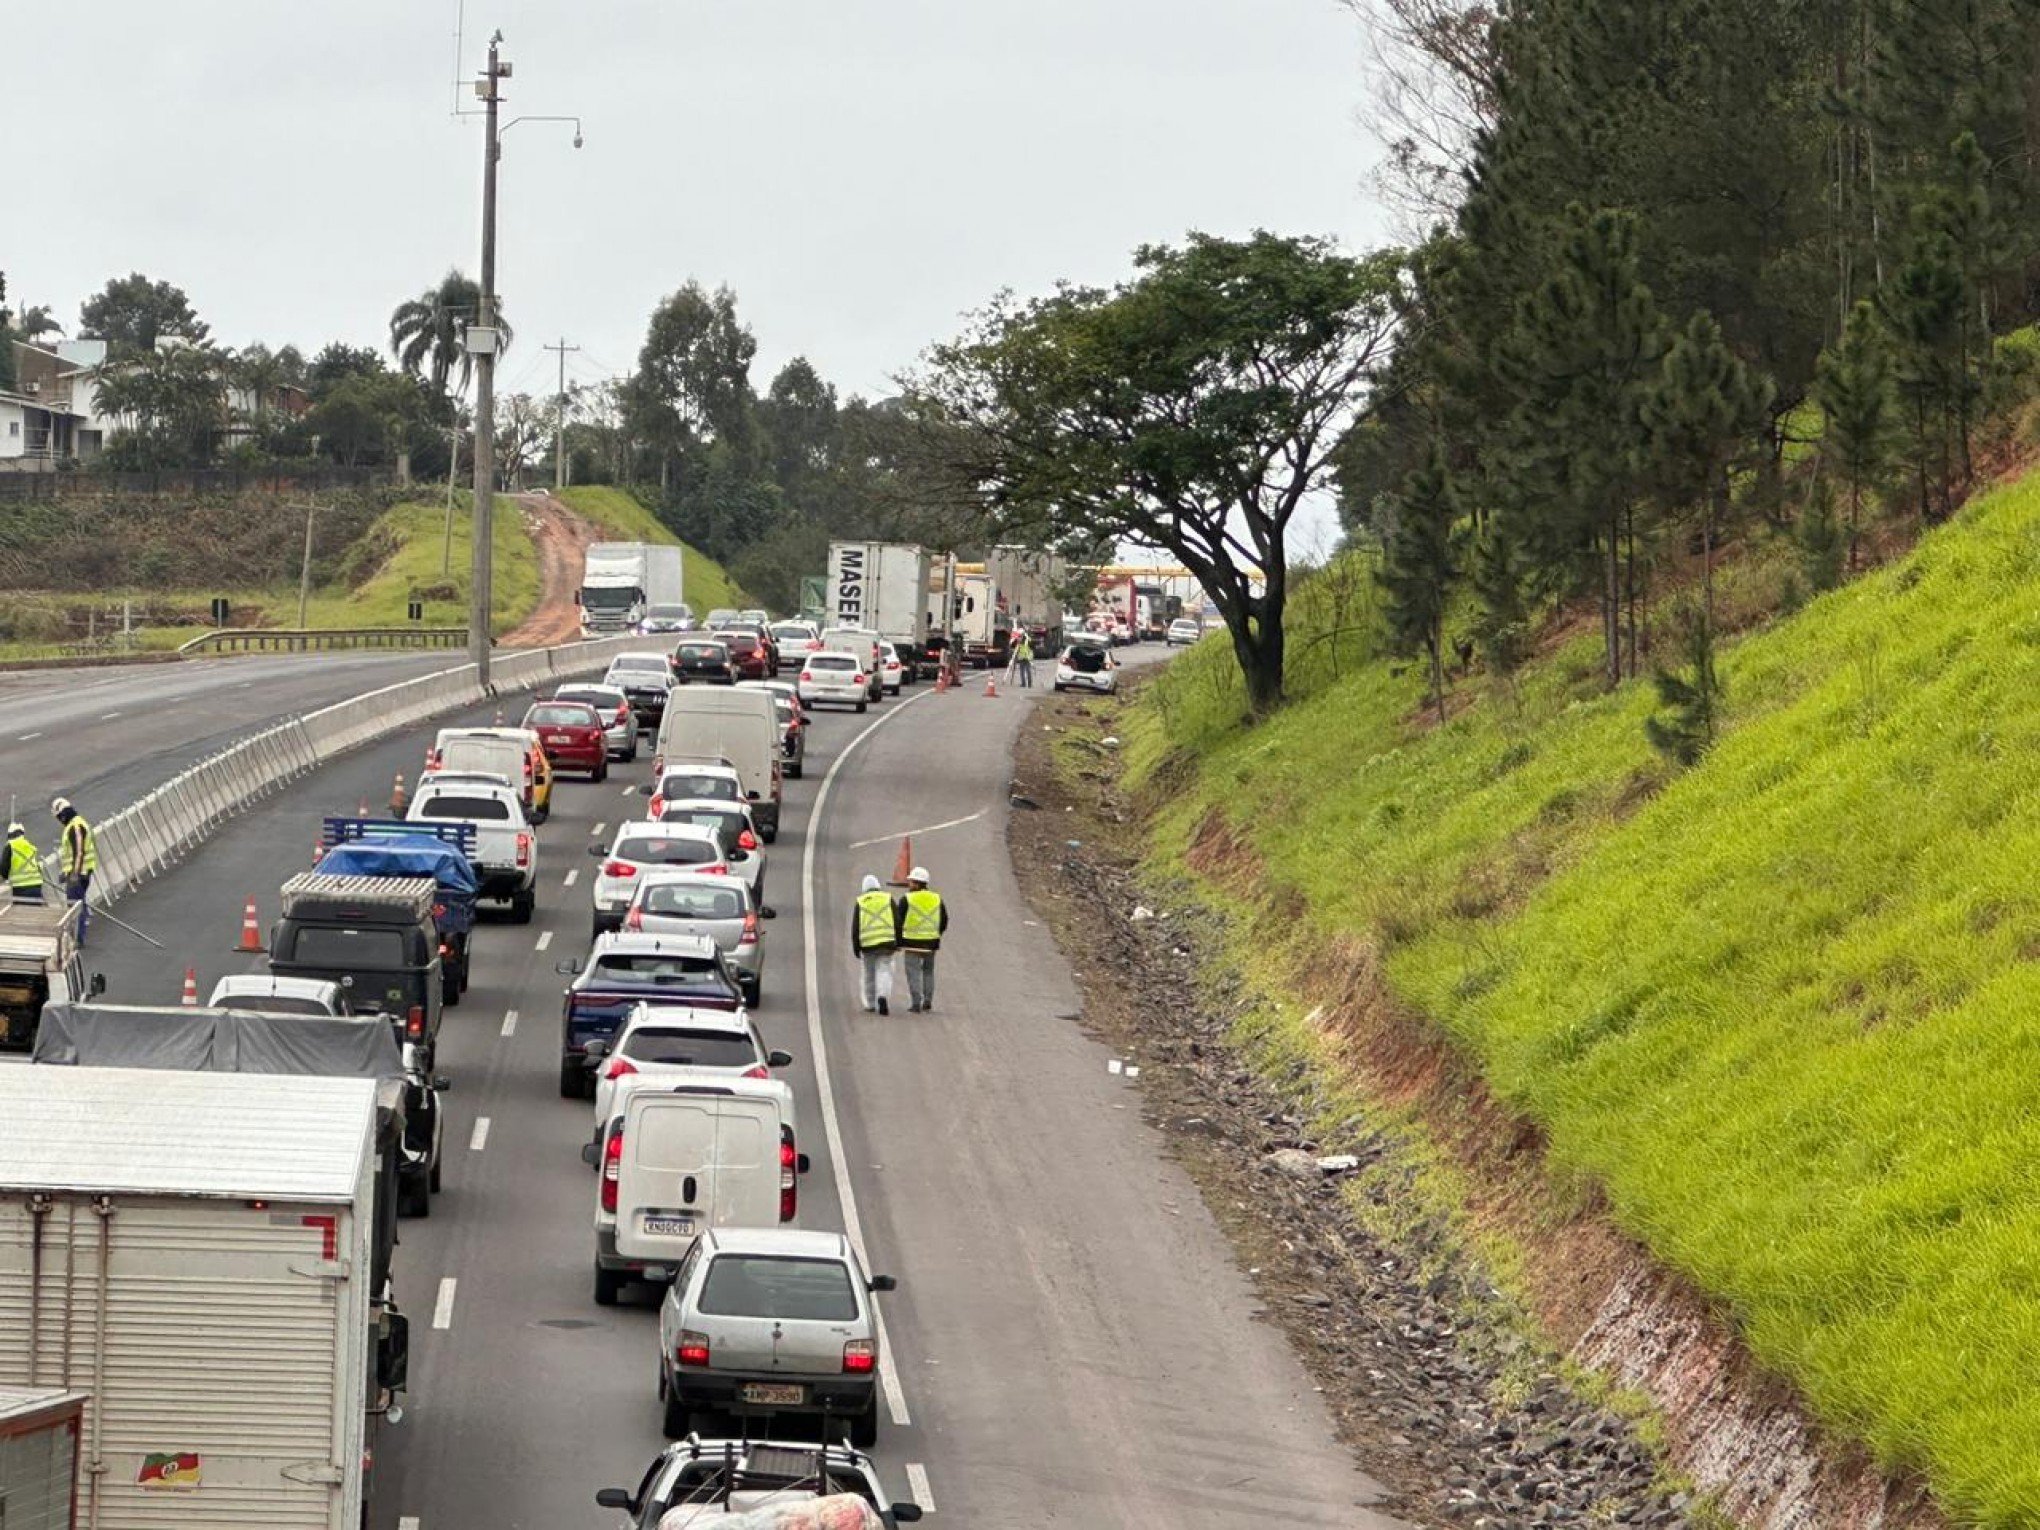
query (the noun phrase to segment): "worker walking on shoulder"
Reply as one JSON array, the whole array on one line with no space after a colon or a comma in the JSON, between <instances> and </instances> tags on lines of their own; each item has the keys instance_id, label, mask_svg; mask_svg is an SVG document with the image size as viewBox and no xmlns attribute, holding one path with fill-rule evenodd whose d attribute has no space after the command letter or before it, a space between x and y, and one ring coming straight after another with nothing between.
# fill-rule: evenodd
<instances>
[{"instance_id":1,"label":"worker walking on shoulder","mask_svg":"<svg viewBox=\"0 0 2040 1530\"><path fill-rule=\"evenodd\" d=\"M1022 688L1031 688L1033 684L1033 649L1030 636L1023 628L1017 636L1017 640L1013 652L1017 671L1018 683Z\"/></svg>"},{"instance_id":2,"label":"worker walking on shoulder","mask_svg":"<svg viewBox=\"0 0 2040 1530\"><path fill-rule=\"evenodd\" d=\"M888 1014L893 981L893 953L899 946L901 907L893 895L885 891L877 875L866 875L851 912L852 951L860 962L862 1003L864 1011Z\"/></svg>"},{"instance_id":3,"label":"worker walking on shoulder","mask_svg":"<svg viewBox=\"0 0 2040 1530\"><path fill-rule=\"evenodd\" d=\"M90 914L89 895L91 881L97 867L96 844L91 826L66 798L58 797L52 801L52 812L60 826L61 840L59 859L63 890L68 902L79 906L77 937L81 947L85 942Z\"/></svg>"},{"instance_id":4,"label":"worker walking on shoulder","mask_svg":"<svg viewBox=\"0 0 2040 1530\"><path fill-rule=\"evenodd\" d=\"M932 1010L933 982L936 954L949 921L948 911L942 897L930 888L927 869L917 866L910 871L908 891L901 901L900 944L903 951L912 1013Z\"/></svg>"},{"instance_id":5,"label":"worker walking on shoulder","mask_svg":"<svg viewBox=\"0 0 2040 1530\"><path fill-rule=\"evenodd\" d=\"M18 822L8 824L4 858L7 883L15 900L26 903L41 903L44 877L40 852L27 836L24 826Z\"/></svg>"}]
</instances>

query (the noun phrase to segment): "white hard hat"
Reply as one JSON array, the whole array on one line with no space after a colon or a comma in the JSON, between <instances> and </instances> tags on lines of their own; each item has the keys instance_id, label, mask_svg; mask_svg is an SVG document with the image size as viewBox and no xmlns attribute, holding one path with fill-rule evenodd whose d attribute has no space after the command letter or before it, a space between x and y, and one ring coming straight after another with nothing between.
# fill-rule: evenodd
<instances>
[{"instance_id":1,"label":"white hard hat","mask_svg":"<svg viewBox=\"0 0 2040 1530\"><path fill-rule=\"evenodd\" d=\"M58 796L51 801L51 810L53 814L60 814L69 809L71 805L66 797Z\"/></svg>"},{"instance_id":2,"label":"white hard hat","mask_svg":"<svg viewBox=\"0 0 2040 1530\"><path fill-rule=\"evenodd\" d=\"M24 835L26 831L23 825L18 821L11 821L7 827L7 833L11 836Z\"/></svg>"},{"instance_id":3,"label":"white hard hat","mask_svg":"<svg viewBox=\"0 0 2040 1530\"><path fill-rule=\"evenodd\" d=\"M862 881L861 891L867 892L882 889L882 883L876 875L866 874Z\"/></svg>"},{"instance_id":4,"label":"white hard hat","mask_svg":"<svg viewBox=\"0 0 2040 1530\"><path fill-rule=\"evenodd\" d=\"M909 880L926 884L931 881L930 875L924 867L916 866L909 872Z\"/></svg>"}]
</instances>

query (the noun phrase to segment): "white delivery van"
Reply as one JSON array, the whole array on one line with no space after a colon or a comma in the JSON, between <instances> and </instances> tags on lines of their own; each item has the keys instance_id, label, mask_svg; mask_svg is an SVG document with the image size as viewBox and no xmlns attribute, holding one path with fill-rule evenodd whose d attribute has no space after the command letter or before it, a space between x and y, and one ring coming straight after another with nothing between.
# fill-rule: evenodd
<instances>
[{"instance_id":1,"label":"white delivery van","mask_svg":"<svg viewBox=\"0 0 2040 1530\"><path fill-rule=\"evenodd\" d=\"M611 1306L627 1281L668 1282L698 1233L706 1227L769 1227L795 1221L798 1207L797 1182L808 1163L799 1150L791 1087L781 1080L718 1077L686 1082L667 1076L620 1078L602 1137L583 1151L598 1167L595 1300Z\"/></svg>"},{"instance_id":2,"label":"white delivery van","mask_svg":"<svg viewBox=\"0 0 2040 1530\"><path fill-rule=\"evenodd\" d=\"M726 760L741 777L756 825L767 843L776 841L781 815L784 755L780 745L778 716L772 692L734 688L694 686L674 689L661 722L653 773L655 780L672 760Z\"/></svg>"}]
</instances>

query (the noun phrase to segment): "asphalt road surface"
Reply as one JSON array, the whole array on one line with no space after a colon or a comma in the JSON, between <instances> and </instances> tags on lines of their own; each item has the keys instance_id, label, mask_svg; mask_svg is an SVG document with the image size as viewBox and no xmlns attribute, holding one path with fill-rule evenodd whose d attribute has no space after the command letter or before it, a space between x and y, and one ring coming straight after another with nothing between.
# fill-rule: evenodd
<instances>
[{"instance_id":1,"label":"asphalt road surface","mask_svg":"<svg viewBox=\"0 0 2040 1530\"><path fill-rule=\"evenodd\" d=\"M759 1019L769 1045L792 1050L802 1144L814 1163L802 1186L801 1225L850 1228L901 1288L882 1300L891 1365L878 1458L889 1491L933 1505L936 1525L1215 1530L1274 1524L1372 1530L1395 1523L1365 1507L1377 1494L1335 1441L1327 1412L1278 1330L1255 1319L1256 1301L1191 1183L1141 1118L1137 1094L1071 1019L1081 1000L1051 940L1019 897L1003 844L1011 740L1032 709L1025 694L985 699L974 686L939 697L924 685L866 715L824 714L810 736L807 780L787 783L787 819L768 866L767 970ZM445 1020L439 1057L449 1075L446 1182L429 1219L403 1223L396 1278L414 1332L407 1416L378 1445L375 1530L566 1530L615 1524L591 1499L600 1485L634 1485L660 1446L654 1293L631 1287L621 1308L597 1308L591 1293L593 1176L577 1155L593 1126L590 1106L557 1097L559 961L587 950L589 847L642 802L643 761L600 786L565 780L541 840L540 911L529 927L491 921L477 933L474 986ZM88 965L109 975L111 1002L174 1002L188 961L204 994L218 975L260 963L231 951L249 895L268 925L281 879L310 862L320 814L382 799L393 773L418 768L423 731L348 755L234 822L172 875L123 899L114 911L169 945L163 956L103 925L95 928ZM904 832L953 908L931 1014L878 1016L861 1013L847 944L848 901L865 870L888 875Z\"/></svg>"},{"instance_id":2,"label":"asphalt road surface","mask_svg":"<svg viewBox=\"0 0 2040 1530\"><path fill-rule=\"evenodd\" d=\"M96 822L206 755L287 717L422 674L457 666L466 660L463 652L439 650L426 653L257 656L189 662L0 672L0 793L18 797L17 813L40 844L50 826L46 803L54 795L68 795Z\"/></svg>"}]
</instances>

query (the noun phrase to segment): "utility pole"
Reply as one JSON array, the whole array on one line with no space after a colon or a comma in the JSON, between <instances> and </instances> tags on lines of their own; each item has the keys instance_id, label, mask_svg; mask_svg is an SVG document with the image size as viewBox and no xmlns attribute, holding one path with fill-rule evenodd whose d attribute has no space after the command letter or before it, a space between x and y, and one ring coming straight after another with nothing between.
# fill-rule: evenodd
<instances>
[{"instance_id":1,"label":"utility pole","mask_svg":"<svg viewBox=\"0 0 2040 1530\"><path fill-rule=\"evenodd\" d=\"M493 438L494 424L493 372L499 338L495 323L495 281L497 169L500 156L499 129L500 82L511 75L511 63L500 58L501 31L491 36L486 71L475 87L485 103L485 156L483 186L479 323L468 335L468 349L475 359L477 398L475 429L470 620L470 647L479 685L489 686L492 639Z\"/></svg>"},{"instance_id":2,"label":"utility pole","mask_svg":"<svg viewBox=\"0 0 2040 1530\"><path fill-rule=\"evenodd\" d=\"M455 508L455 488L458 463L459 427L457 423L448 427L450 451L442 547L442 578L450 576L451 543Z\"/></svg>"},{"instance_id":3,"label":"utility pole","mask_svg":"<svg viewBox=\"0 0 2040 1530\"><path fill-rule=\"evenodd\" d=\"M306 628L308 606L310 570L313 547L314 518L317 506L312 504L290 505L289 509L302 509L306 514L305 534L301 570L297 626L301 635Z\"/></svg>"},{"instance_id":4,"label":"utility pole","mask_svg":"<svg viewBox=\"0 0 2040 1530\"><path fill-rule=\"evenodd\" d=\"M565 358L569 352L579 352L580 346L567 346L563 336L558 344L543 346L545 350L557 352L559 357L558 389L556 398L555 490L566 487L564 448L567 397L564 378Z\"/></svg>"}]
</instances>

